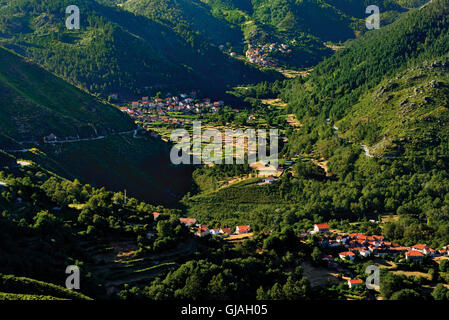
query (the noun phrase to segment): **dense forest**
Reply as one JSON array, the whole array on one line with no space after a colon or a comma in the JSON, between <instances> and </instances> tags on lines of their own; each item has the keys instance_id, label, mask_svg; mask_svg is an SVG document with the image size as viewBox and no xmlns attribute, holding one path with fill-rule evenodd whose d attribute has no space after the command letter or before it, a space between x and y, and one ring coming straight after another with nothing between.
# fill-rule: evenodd
<instances>
[{"instance_id":1,"label":"dense forest","mask_svg":"<svg viewBox=\"0 0 449 320\"><path fill-rule=\"evenodd\" d=\"M277 75L263 73L243 63L227 56L201 36L182 26L167 26L143 16L134 14L119 8L103 5L93 0L85 1L80 7L82 28L78 30L66 30L65 25L65 8L72 3L63 0L53 1L36 0L32 1L15 0L0 8L0 37L2 45L34 60L48 69L76 85L82 86L91 92L105 97L112 93L119 93L123 98L152 93L162 90L168 92L172 90L200 90L208 94L224 94L224 88L234 85L274 79ZM201 63L205 60L212 62L208 64Z\"/></svg>"},{"instance_id":2,"label":"dense forest","mask_svg":"<svg viewBox=\"0 0 449 320\"><path fill-rule=\"evenodd\" d=\"M157 1L143 0L128 2L105 0L101 1L89 0L80 5L81 30L65 30L65 8L72 3L64 0L53 1L35 0L31 1L13 0L0 8L0 44L35 61L73 84L105 97L112 93L119 93L122 98L132 98L138 95L154 94L159 91L170 92L182 90L198 90L208 95L225 96L225 91L236 85L278 80L282 76L272 70L260 70L225 53L220 46L243 55L248 44L287 43L292 49L290 54L272 53L283 65L298 68L310 67L333 53L323 43L328 41L343 42L363 32L364 6L352 3L327 3L307 0L303 2L285 1L223 1L175 0ZM407 10L407 5L394 2L381 3L380 8L383 13L399 13ZM317 21L325 18L328 23L323 25Z\"/></svg>"}]
</instances>

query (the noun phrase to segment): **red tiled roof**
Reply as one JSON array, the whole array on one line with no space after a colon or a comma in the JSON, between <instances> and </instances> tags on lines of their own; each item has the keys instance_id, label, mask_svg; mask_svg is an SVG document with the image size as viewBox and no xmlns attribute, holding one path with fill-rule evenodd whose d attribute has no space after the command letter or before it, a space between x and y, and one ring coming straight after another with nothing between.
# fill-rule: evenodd
<instances>
[{"instance_id":1,"label":"red tiled roof","mask_svg":"<svg viewBox=\"0 0 449 320\"><path fill-rule=\"evenodd\" d=\"M361 284L364 282L360 279L351 279L348 281L352 284Z\"/></svg>"},{"instance_id":2,"label":"red tiled roof","mask_svg":"<svg viewBox=\"0 0 449 320\"><path fill-rule=\"evenodd\" d=\"M348 235L352 238L360 239L366 237L363 233L353 233Z\"/></svg>"},{"instance_id":3,"label":"red tiled roof","mask_svg":"<svg viewBox=\"0 0 449 320\"><path fill-rule=\"evenodd\" d=\"M194 218L181 218L179 219L181 223L184 223L191 224L196 222L196 219Z\"/></svg>"},{"instance_id":4,"label":"red tiled roof","mask_svg":"<svg viewBox=\"0 0 449 320\"><path fill-rule=\"evenodd\" d=\"M426 245L424 244L417 244L412 247L415 249L422 250L426 248Z\"/></svg>"},{"instance_id":5,"label":"red tiled roof","mask_svg":"<svg viewBox=\"0 0 449 320\"><path fill-rule=\"evenodd\" d=\"M317 229L328 229L330 228L328 224L329 223L322 223L321 224L317 224L315 225L319 228Z\"/></svg>"},{"instance_id":6,"label":"red tiled roof","mask_svg":"<svg viewBox=\"0 0 449 320\"><path fill-rule=\"evenodd\" d=\"M349 251L345 252L338 253L340 254L338 255L350 256L355 255L353 252Z\"/></svg>"},{"instance_id":7,"label":"red tiled roof","mask_svg":"<svg viewBox=\"0 0 449 320\"><path fill-rule=\"evenodd\" d=\"M395 251L405 251L410 250L410 247L406 247L399 246L395 247L391 247L390 250Z\"/></svg>"},{"instance_id":8,"label":"red tiled roof","mask_svg":"<svg viewBox=\"0 0 449 320\"><path fill-rule=\"evenodd\" d=\"M406 256L413 257L422 257L425 255L421 253L422 252L412 250L407 252L406 251Z\"/></svg>"}]
</instances>

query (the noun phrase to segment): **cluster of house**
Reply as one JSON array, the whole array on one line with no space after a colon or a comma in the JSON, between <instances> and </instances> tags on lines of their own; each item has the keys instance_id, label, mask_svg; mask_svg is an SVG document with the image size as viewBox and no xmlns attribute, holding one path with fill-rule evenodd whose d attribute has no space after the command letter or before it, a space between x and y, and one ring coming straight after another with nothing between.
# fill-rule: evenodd
<instances>
[{"instance_id":1,"label":"cluster of house","mask_svg":"<svg viewBox=\"0 0 449 320\"><path fill-rule=\"evenodd\" d=\"M436 250L424 244L418 244L408 247L386 241L383 236L373 235L369 236L362 233L342 234L337 234L336 236L332 236L329 232L330 228L326 222L321 224L315 224L312 234L319 233L325 234L320 240L321 247L338 248L342 248L342 251L338 254L339 258L346 260L354 260L357 255L364 257L367 257L371 255L376 255L381 257L389 255L394 255L402 253L405 254L405 259L413 261L422 261L425 256L435 257L436 256L448 256L448 246ZM328 255L322 258L331 263L335 257Z\"/></svg>"},{"instance_id":2,"label":"cluster of house","mask_svg":"<svg viewBox=\"0 0 449 320\"><path fill-rule=\"evenodd\" d=\"M224 105L224 101L218 101L212 102L210 98L201 99L197 99L193 97L183 94L179 96L168 97L164 99L158 98L142 97L141 100L132 101L130 105L121 107L122 111L127 113L134 118L145 118L149 122L159 121L170 122L171 120L164 115L168 112L177 112L198 114L204 112L218 112L220 108Z\"/></svg>"},{"instance_id":3,"label":"cluster of house","mask_svg":"<svg viewBox=\"0 0 449 320\"><path fill-rule=\"evenodd\" d=\"M274 58L270 56L270 53L279 52L284 53L290 53L291 51L288 44L269 43L269 44L260 45L254 44L248 44L248 48L246 52L246 57L250 63L263 67L276 67L278 64Z\"/></svg>"},{"instance_id":4,"label":"cluster of house","mask_svg":"<svg viewBox=\"0 0 449 320\"><path fill-rule=\"evenodd\" d=\"M183 94L180 96L174 96L163 99L159 98L152 99L149 97L144 97L140 100L133 101L126 106L121 107L122 111L130 115L133 119L148 123L157 122L162 122L176 125L182 127L186 124L184 119L176 118L167 116L167 112L178 112L195 114L199 114L203 112L209 112L214 113L219 111L224 104L224 101L217 101L213 102L208 98L199 100L194 97Z\"/></svg>"},{"instance_id":5,"label":"cluster of house","mask_svg":"<svg viewBox=\"0 0 449 320\"><path fill-rule=\"evenodd\" d=\"M236 227L234 231L230 228L215 228L209 229L206 225L197 223L197 219L193 218L179 218L180 223L194 230L194 235L200 237L204 237L208 235L220 235L243 234L251 233L251 229L250 225L240 225ZM153 212L153 217L156 222L161 214L157 212Z\"/></svg>"},{"instance_id":6,"label":"cluster of house","mask_svg":"<svg viewBox=\"0 0 449 320\"><path fill-rule=\"evenodd\" d=\"M315 224L313 230L309 232L304 232L299 235L304 238L311 234L321 234L320 241L320 245L324 248L335 248L339 251L338 256L340 259L353 261L356 256L367 257L373 255L381 257L389 255L391 256L403 253L406 259L412 261L422 261L425 256L448 256L449 245L438 250L433 249L424 244L418 244L408 247L386 241L383 236L373 235L369 236L362 233L355 233L347 234L339 233L335 234L331 233L328 223L322 223L320 224ZM338 262L334 260L337 257L330 254L325 254L321 259L327 263L329 268L335 268L339 272L349 275L348 285L351 289L364 283L361 279L354 279L351 272L341 267Z\"/></svg>"}]
</instances>

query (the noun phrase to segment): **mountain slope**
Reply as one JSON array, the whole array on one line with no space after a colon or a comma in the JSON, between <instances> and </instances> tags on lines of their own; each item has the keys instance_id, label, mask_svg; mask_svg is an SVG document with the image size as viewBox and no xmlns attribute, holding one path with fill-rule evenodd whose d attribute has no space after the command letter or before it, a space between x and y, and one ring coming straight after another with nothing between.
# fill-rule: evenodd
<instances>
[{"instance_id":1,"label":"mountain slope","mask_svg":"<svg viewBox=\"0 0 449 320\"><path fill-rule=\"evenodd\" d=\"M446 57L443 61L430 61L415 67L408 68L390 79L382 81L379 85L363 94L357 103L353 105L347 115L336 124L342 137L355 141L360 141L366 145L370 146L370 152L374 155L403 156L407 155L407 150L428 150L434 154L441 155L447 154L449 138L449 61Z\"/></svg>"},{"instance_id":2,"label":"mountain slope","mask_svg":"<svg viewBox=\"0 0 449 320\"><path fill-rule=\"evenodd\" d=\"M210 7L200 0L132 0L126 2L122 7L129 11L146 16L160 23L177 31L181 28L185 30L190 30L197 32L217 46L228 42L234 45L239 45L242 38L241 31L225 21L212 15L210 11Z\"/></svg>"},{"instance_id":3,"label":"mountain slope","mask_svg":"<svg viewBox=\"0 0 449 320\"><path fill-rule=\"evenodd\" d=\"M275 54L277 60L284 66L302 68L312 66L324 58L332 54L332 50L322 43L329 41L342 42L364 33L366 29L364 20L367 16L364 11L370 2L330 0L326 1L306 0L302 1L286 0L166 0L159 1L151 0L132 0L128 1L110 0L100 1L113 6L118 6L135 14L145 16L166 26L184 38L186 34L196 34L200 35L214 45L225 45L229 52L244 53L246 49L243 45L242 40L254 44L263 45L269 43L287 43L292 50L287 54ZM419 6L425 1L421 0L411 3L402 3L385 0L377 3L382 13L382 24L387 24L394 20L400 12L406 11L408 7Z\"/></svg>"},{"instance_id":4,"label":"mountain slope","mask_svg":"<svg viewBox=\"0 0 449 320\"><path fill-rule=\"evenodd\" d=\"M131 119L125 116L115 107L101 103L81 90L66 83L62 80L19 56L0 47L0 103L1 107L0 118L2 125L0 132L5 135L19 141L38 140L52 133L59 137L78 136L83 138L116 132L132 130L135 126Z\"/></svg>"},{"instance_id":5,"label":"mountain slope","mask_svg":"<svg viewBox=\"0 0 449 320\"><path fill-rule=\"evenodd\" d=\"M170 147L162 141L150 138L143 134L134 135L133 131L136 127L133 120L113 106L103 103L81 90L69 84L18 55L0 47L0 148L4 150L17 150L16 154L22 159L32 160L46 168L66 178L75 179L100 187L105 186L114 190L127 189L129 194L147 200L166 203L176 201L176 195L184 194L190 187L190 168L172 166L168 156ZM55 134L60 141L56 144L44 143L44 137ZM175 177L183 177L182 182L175 183Z\"/></svg>"},{"instance_id":6,"label":"mountain slope","mask_svg":"<svg viewBox=\"0 0 449 320\"><path fill-rule=\"evenodd\" d=\"M444 65L449 51L449 21L447 17L449 6L448 1L436 1L424 7L403 15L399 20L390 25L368 33L359 39L355 40L344 50L337 53L331 58L318 65L307 80L291 82L289 89L284 92L284 97L290 101L291 108L304 123L315 123L315 128L321 127L327 118L337 123L342 119L343 128L354 131L359 130L358 138L373 144L384 138L382 131L376 128L389 126L385 119L380 122L379 114L387 108L398 108L397 104L407 104L403 100L411 95L414 87L429 87L430 81L441 78L441 89L424 90L425 94L438 103L429 104L409 120L421 122L422 116L434 109L447 106L444 97L446 72L444 67L438 73L442 75L433 74L423 70L437 60ZM375 91L383 90L395 82L395 86L405 91L390 97L391 101L383 103L381 95L373 97ZM366 123L368 117L370 124L364 129L354 129L349 123ZM434 127L431 121L425 120L426 134ZM418 105L423 101L424 95L415 101L410 97L409 102ZM411 81L397 80L401 78L412 78L412 75L422 79ZM420 149L424 144L415 143L408 146ZM402 121L401 114L394 114L394 121ZM332 136L331 127L321 137ZM375 132L376 137L368 137L363 132ZM396 134L388 139L397 140L402 135ZM339 135L344 134L337 125ZM311 129L316 134L318 129ZM353 138L355 134L347 134ZM367 116L373 113L373 117ZM394 130L397 134L400 130Z\"/></svg>"},{"instance_id":7,"label":"mountain slope","mask_svg":"<svg viewBox=\"0 0 449 320\"><path fill-rule=\"evenodd\" d=\"M7 47L35 60L49 70L77 85L81 85L91 92L107 95L115 91L128 99L137 95L154 93L160 90L176 90L201 89L207 92L222 92L228 86L272 78L241 62L228 57L215 47L210 45L202 36L185 29L174 31L172 26L168 27L145 17L128 12L120 8L100 4L93 0L84 1L80 6L81 18L81 29L70 31L65 28L65 9L71 2L63 0L48 2L41 0L26 1L14 0L0 8L0 41ZM203 62L210 61L209 65Z\"/></svg>"}]
</instances>

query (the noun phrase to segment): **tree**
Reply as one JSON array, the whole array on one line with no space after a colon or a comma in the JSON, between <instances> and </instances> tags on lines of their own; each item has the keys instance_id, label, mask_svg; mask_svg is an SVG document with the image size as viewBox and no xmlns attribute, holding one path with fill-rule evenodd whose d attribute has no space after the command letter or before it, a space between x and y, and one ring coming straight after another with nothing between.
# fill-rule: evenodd
<instances>
[{"instance_id":1,"label":"tree","mask_svg":"<svg viewBox=\"0 0 449 320\"><path fill-rule=\"evenodd\" d=\"M33 218L34 222L33 228L34 228L45 233L54 232L54 228L59 224L59 221L57 217L50 213L46 210L37 213L35 217Z\"/></svg>"},{"instance_id":2,"label":"tree","mask_svg":"<svg viewBox=\"0 0 449 320\"><path fill-rule=\"evenodd\" d=\"M403 287L402 282L402 278L391 273L385 273L381 275L380 280L380 290L381 294L384 299L390 299L391 296L396 292L402 289Z\"/></svg>"},{"instance_id":3,"label":"tree","mask_svg":"<svg viewBox=\"0 0 449 320\"><path fill-rule=\"evenodd\" d=\"M162 220L158 222L157 227L157 231L161 238L162 237L167 237L172 235L172 230L170 221L166 220Z\"/></svg>"},{"instance_id":4,"label":"tree","mask_svg":"<svg viewBox=\"0 0 449 320\"><path fill-rule=\"evenodd\" d=\"M321 250L317 247L314 247L314 248L311 255L312 259L315 262L313 263L317 263L319 262L322 255L322 254Z\"/></svg>"},{"instance_id":5,"label":"tree","mask_svg":"<svg viewBox=\"0 0 449 320\"><path fill-rule=\"evenodd\" d=\"M432 297L436 300L449 300L449 291L443 284L439 283L434 289L432 293Z\"/></svg>"},{"instance_id":6,"label":"tree","mask_svg":"<svg viewBox=\"0 0 449 320\"><path fill-rule=\"evenodd\" d=\"M421 298L420 294L414 290L412 289L403 289L401 290L396 292L391 296L390 300L420 300Z\"/></svg>"},{"instance_id":7,"label":"tree","mask_svg":"<svg viewBox=\"0 0 449 320\"><path fill-rule=\"evenodd\" d=\"M306 298L307 290L307 284L305 280L304 279L295 281L293 279L290 275L283 287L284 299L291 300L295 300L304 299Z\"/></svg>"},{"instance_id":8,"label":"tree","mask_svg":"<svg viewBox=\"0 0 449 320\"><path fill-rule=\"evenodd\" d=\"M449 272L449 260L442 260L439 265L439 270L442 272Z\"/></svg>"}]
</instances>

